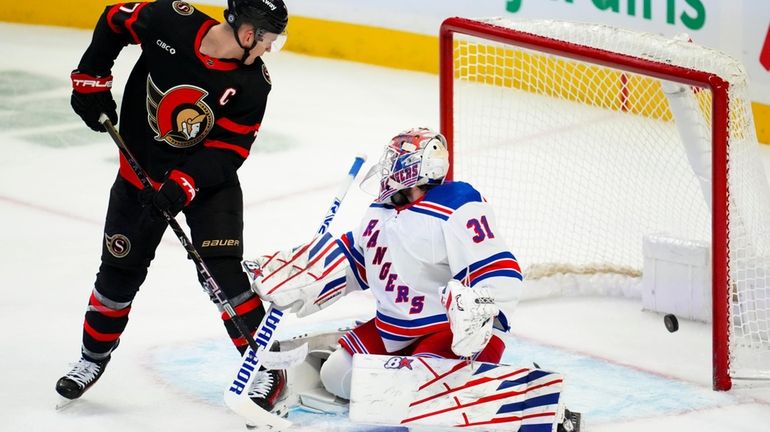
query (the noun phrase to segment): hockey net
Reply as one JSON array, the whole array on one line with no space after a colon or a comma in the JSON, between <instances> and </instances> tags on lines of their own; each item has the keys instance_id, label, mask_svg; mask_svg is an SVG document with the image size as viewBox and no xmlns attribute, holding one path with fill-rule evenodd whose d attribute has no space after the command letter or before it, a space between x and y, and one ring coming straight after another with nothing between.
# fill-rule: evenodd
<instances>
[{"instance_id":1,"label":"hockey net","mask_svg":"<svg viewBox=\"0 0 770 432\"><path fill-rule=\"evenodd\" d=\"M527 281L564 279L564 275L601 276L622 284L642 277L644 236L660 234L710 245L712 264L714 388L728 390L734 378L770 378L770 216L770 193L760 160L743 65L725 55L691 42L596 25L548 21L516 22L496 18L477 20L450 17L441 28L441 126L450 143L453 177L471 181L492 203L497 214L497 224L522 263Z\"/></svg>"}]
</instances>

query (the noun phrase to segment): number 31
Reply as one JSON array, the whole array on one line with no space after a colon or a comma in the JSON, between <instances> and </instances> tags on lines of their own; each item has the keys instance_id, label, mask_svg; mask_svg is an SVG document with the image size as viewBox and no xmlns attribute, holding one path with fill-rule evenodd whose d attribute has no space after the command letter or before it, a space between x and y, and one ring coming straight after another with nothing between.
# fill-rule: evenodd
<instances>
[{"instance_id":1,"label":"number 31","mask_svg":"<svg viewBox=\"0 0 770 432\"><path fill-rule=\"evenodd\" d=\"M472 239L475 243L479 243L483 241L487 238L491 239L495 237L490 228L487 220L486 216L481 216L480 220L475 218L470 219L466 224L466 228L473 230L475 235Z\"/></svg>"}]
</instances>

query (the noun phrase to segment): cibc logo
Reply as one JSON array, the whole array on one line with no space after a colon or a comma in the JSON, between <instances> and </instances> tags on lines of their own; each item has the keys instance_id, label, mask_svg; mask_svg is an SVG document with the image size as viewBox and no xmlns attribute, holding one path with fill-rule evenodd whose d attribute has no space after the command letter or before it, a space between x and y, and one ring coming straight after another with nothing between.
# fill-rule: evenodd
<instances>
[{"instance_id":1,"label":"cibc logo","mask_svg":"<svg viewBox=\"0 0 770 432\"><path fill-rule=\"evenodd\" d=\"M168 52L173 56L176 52L175 48L172 47L166 43L159 39L156 41L156 45L160 47L162 49Z\"/></svg>"}]
</instances>

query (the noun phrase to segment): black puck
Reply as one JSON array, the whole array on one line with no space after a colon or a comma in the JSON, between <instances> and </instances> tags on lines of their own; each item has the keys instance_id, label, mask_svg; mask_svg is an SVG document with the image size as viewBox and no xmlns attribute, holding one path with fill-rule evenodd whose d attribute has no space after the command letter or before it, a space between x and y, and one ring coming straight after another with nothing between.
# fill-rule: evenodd
<instances>
[{"instance_id":1,"label":"black puck","mask_svg":"<svg viewBox=\"0 0 770 432\"><path fill-rule=\"evenodd\" d=\"M664 316L664 322L666 327L669 332L675 332L679 329L679 325L678 320L675 315L671 314L668 314Z\"/></svg>"}]
</instances>

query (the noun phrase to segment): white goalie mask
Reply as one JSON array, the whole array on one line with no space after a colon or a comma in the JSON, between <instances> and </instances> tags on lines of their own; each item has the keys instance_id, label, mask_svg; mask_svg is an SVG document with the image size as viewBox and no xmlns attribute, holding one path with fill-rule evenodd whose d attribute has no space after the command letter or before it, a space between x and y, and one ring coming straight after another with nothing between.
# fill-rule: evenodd
<instances>
[{"instance_id":1,"label":"white goalie mask","mask_svg":"<svg viewBox=\"0 0 770 432\"><path fill-rule=\"evenodd\" d=\"M429 184L441 184L448 171L449 165L449 157L446 140L443 135L427 128L414 128L400 133L393 138L387 146L379 162L370 169L361 184L362 189L377 196L376 201L380 203L386 203L398 191L412 187Z\"/></svg>"}]
</instances>

